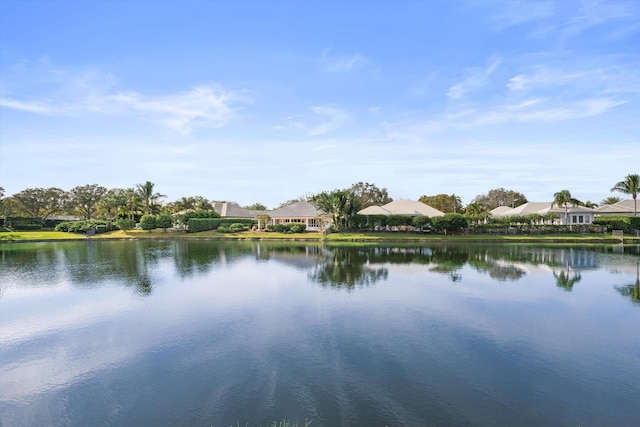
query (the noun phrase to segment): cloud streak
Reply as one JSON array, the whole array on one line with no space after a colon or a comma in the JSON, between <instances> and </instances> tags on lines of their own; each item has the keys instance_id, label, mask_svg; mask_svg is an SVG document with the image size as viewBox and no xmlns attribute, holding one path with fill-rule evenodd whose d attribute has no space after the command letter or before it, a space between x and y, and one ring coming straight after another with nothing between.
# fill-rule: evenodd
<instances>
[{"instance_id":1,"label":"cloud streak","mask_svg":"<svg viewBox=\"0 0 640 427\"><path fill-rule=\"evenodd\" d=\"M499 59L493 59L488 66L483 69L475 68L469 71L470 75L460 82L450 87L447 92L447 97L454 100L462 98L468 93L474 90L484 87L488 85L490 76L499 66L501 62Z\"/></svg>"},{"instance_id":2,"label":"cloud streak","mask_svg":"<svg viewBox=\"0 0 640 427\"><path fill-rule=\"evenodd\" d=\"M95 81L97 73L81 73L75 76L70 72L53 69L46 74L55 76L48 82L50 87L49 94L26 95L21 99L3 94L0 98L0 108L41 115L79 115L88 114L127 115L133 114L162 125L184 134L188 134L196 128L221 128L237 117L238 110L244 105L251 104L253 100L242 93L225 89L220 85L198 85L186 91L156 95L146 95L133 91L114 91L112 81L107 82ZM60 76L67 76L62 80Z\"/></svg>"}]
</instances>

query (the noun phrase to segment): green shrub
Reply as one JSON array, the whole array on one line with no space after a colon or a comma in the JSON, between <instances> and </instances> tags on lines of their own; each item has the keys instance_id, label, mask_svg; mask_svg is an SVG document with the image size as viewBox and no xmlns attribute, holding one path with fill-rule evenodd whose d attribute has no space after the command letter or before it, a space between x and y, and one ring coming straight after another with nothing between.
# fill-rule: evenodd
<instances>
[{"instance_id":1,"label":"green shrub","mask_svg":"<svg viewBox=\"0 0 640 427\"><path fill-rule=\"evenodd\" d=\"M306 224L302 223L288 223L284 224L271 224L267 226L267 230L270 231L284 233L303 233L306 229Z\"/></svg>"},{"instance_id":2,"label":"green shrub","mask_svg":"<svg viewBox=\"0 0 640 427\"><path fill-rule=\"evenodd\" d=\"M213 218L192 218L187 221L188 232L193 233L207 231L217 229L220 225L219 219Z\"/></svg>"},{"instance_id":3,"label":"green shrub","mask_svg":"<svg viewBox=\"0 0 640 427\"><path fill-rule=\"evenodd\" d=\"M169 215L159 215L156 220L156 227L164 229L166 231L167 228L171 228L173 226L172 217Z\"/></svg>"},{"instance_id":4,"label":"green shrub","mask_svg":"<svg viewBox=\"0 0 640 427\"><path fill-rule=\"evenodd\" d=\"M120 218L116 220L115 224L117 228L124 231L133 229L135 226L135 222L136 221L127 219L121 218Z\"/></svg>"},{"instance_id":5,"label":"green shrub","mask_svg":"<svg viewBox=\"0 0 640 427\"><path fill-rule=\"evenodd\" d=\"M59 231L77 233L86 233L90 229L94 229L98 233L103 233L107 231L106 221L102 220L77 220L75 221L68 221L62 222L55 226L54 231Z\"/></svg>"},{"instance_id":6,"label":"green shrub","mask_svg":"<svg viewBox=\"0 0 640 427\"><path fill-rule=\"evenodd\" d=\"M286 228L284 224L271 224L267 225L267 230L270 231L282 233L285 232Z\"/></svg>"},{"instance_id":7,"label":"green shrub","mask_svg":"<svg viewBox=\"0 0 640 427\"><path fill-rule=\"evenodd\" d=\"M454 213L448 213L443 216L435 217L432 220L432 225L435 230L439 232L454 232L452 233L458 232L468 227L468 223L466 218L463 215Z\"/></svg>"},{"instance_id":8,"label":"green shrub","mask_svg":"<svg viewBox=\"0 0 640 427\"><path fill-rule=\"evenodd\" d=\"M392 226L402 226L411 225L412 223L412 217L408 215L389 215L387 218L387 225Z\"/></svg>"},{"instance_id":9,"label":"green shrub","mask_svg":"<svg viewBox=\"0 0 640 427\"><path fill-rule=\"evenodd\" d=\"M38 230L43 228L43 226L41 218L35 217L12 217L10 216L5 219L5 226L15 230Z\"/></svg>"},{"instance_id":10,"label":"green shrub","mask_svg":"<svg viewBox=\"0 0 640 427\"><path fill-rule=\"evenodd\" d=\"M628 233L632 230L640 230L640 217L618 216L600 216L595 218L593 224L600 225L606 227L608 231L615 230L623 230L623 232Z\"/></svg>"},{"instance_id":11,"label":"green shrub","mask_svg":"<svg viewBox=\"0 0 640 427\"><path fill-rule=\"evenodd\" d=\"M143 215L140 220L140 226L143 230L147 230L150 231L156 228L156 219L155 215Z\"/></svg>"},{"instance_id":12,"label":"green shrub","mask_svg":"<svg viewBox=\"0 0 640 427\"><path fill-rule=\"evenodd\" d=\"M432 221L430 217L422 215L418 215L418 216L413 217L411 223L414 227L419 229L422 230L426 228L430 228L432 223Z\"/></svg>"},{"instance_id":13,"label":"green shrub","mask_svg":"<svg viewBox=\"0 0 640 427\"><path fill-rule=\"evenodd\" d=\"M233 232L242 231L246 230L249 228L244 225L240 223L234 223L229 226L229 230Z\"/></svg>"},{"instance_id":14,"label":"green shrub","mask_svg":"<svg viewBox=\"0 0 640 427\"><path fill-rule=\"evenodd\" d=\"M194 218L220 218L220 213L219 215L216 211L210 210L204 210L202 211L197 211L185 213L183 216L185 222L189 222L187 221Z\"/></svg>"}]
</instances>

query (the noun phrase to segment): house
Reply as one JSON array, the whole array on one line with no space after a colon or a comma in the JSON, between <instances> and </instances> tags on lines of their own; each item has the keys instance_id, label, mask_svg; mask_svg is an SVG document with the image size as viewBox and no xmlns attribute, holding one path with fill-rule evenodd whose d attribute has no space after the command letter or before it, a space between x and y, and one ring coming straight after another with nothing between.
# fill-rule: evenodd
<instances>
[{"instance_id":1,"label":"house","mask_svg":"<svg viewBox=\"0 0 640 427\"><path fill-rule=\"evenodd\" d=\"M428 205L418 201L413 201L405 199L398 200L395 200L382 206L370 206L358 212L359 215L398 215L419 216L419 215L431 217L444 216L444 213Z\"/></svg>"},{"instance_id":2,"label":"house","mask_svg":"<svg viewBox=\"0 0 640 427\"><path fill-rule=\"evenodd\" d=\"M267 213L267 211L253 210L247 209L240 206L236 203L232 202L212 202L213 208L221 217L242 218L251 218L255 219L258 215Z\"/></svg>"},{"instance_id":3,"label":"house","mask_svg":"<svg viewBox=\"0 0 640 427\"><path fill-rule=\"evenodd\" d=\"M279 224L300 223L305 225L307 231L323 231L327 223L327 222L323 220L323 214L313 204L303 201L299 201L273 210L261 213L268 215L270 218L270 223L274 225Z\"/></svg>"},{"instance_id":4,"label":"house","mask_svg":"<svg viewBox=\"0 0 640 427\"><path fill-rule=\"evenodd\" d=\"M588 207L577 205L568 205L567 207L554 205L552 207L552 202L529 202L514 208L503 206L498 207L490 211L490 216L494 218L499 218L511 216L520 216L556 214L555 216L559 218L558 220L553 219L551 223L557 223L561 225L582 224L592 224L596 211Z\"/></svg>"},{"instance_id":5,"label":"house","mask_svg":"<svg viewBox=\"0 0 640 427\"><path fill-rule=\"evenodd\" d=\"M596 211L596 216L634 216L634 199L629 199L613 204L607 205L603 205L595 209Z\"/></svg>"}]
</instances>

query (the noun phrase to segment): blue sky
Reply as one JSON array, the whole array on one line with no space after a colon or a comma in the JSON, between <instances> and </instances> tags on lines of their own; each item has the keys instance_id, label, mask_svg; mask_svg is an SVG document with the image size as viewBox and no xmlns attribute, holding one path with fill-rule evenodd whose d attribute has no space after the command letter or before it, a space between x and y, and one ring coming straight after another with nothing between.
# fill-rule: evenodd
<instances>
[{"instance_id":1,"label":"blue sky","mask_svg":"<svg viewBox=\"0 0 640 427\"><path fill-rule=\"evenodd\" d=\"M390 197L411 199L443 193L460 195L464 204L496 187L523 192L530 201L550 201L557 190L568 189L576 199L598 202L610 195L609 189L629 173L640 173L640 1L301 1L1 1L0 6L0 181L8 196L26 188L59 186L66 191L77 185L98 183L109 188L127 188L150 179L169 201L196 195L248 205L258 201L272 208L289 199L366 181L388 189Z\"/></svg>"}]
</instances>

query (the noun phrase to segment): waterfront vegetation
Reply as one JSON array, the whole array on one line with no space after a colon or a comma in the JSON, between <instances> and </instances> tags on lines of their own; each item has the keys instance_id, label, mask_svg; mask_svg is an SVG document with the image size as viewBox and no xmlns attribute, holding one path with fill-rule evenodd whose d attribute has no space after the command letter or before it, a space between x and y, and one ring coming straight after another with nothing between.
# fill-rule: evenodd
<instances>
[{"instance_id":1,"label":"waterfront vegetation","mask_svg":"<svg viewBox=\"0 0 640 427\"><path fill-rule=\"evenodd\" d=\"M208 239L213 240L281 240L304 241L345 242L454 242L500 242L511 243L515 242L568 243L593 243L616 244L621 243L621 238L610 234L554 234L526 235L506 234L502 235L474 234L449 235L430 233L400 232L342 232L325 234L318 232L308 232L297 234L278 232L253 231L251 230L229 233L212 230L195 233L187 233L182 231L157 229L151 230L116 230L98 234L88 237L84 234L59 231L10 231L5 229L0 235L0 242L39 241L55 241L88 239L93 240L165 240L169 239L192 240ZM624 244L640 244L640 237L624 235Z\"/></svg>"}]
</instances>

